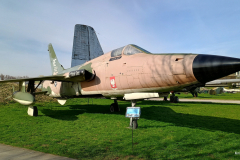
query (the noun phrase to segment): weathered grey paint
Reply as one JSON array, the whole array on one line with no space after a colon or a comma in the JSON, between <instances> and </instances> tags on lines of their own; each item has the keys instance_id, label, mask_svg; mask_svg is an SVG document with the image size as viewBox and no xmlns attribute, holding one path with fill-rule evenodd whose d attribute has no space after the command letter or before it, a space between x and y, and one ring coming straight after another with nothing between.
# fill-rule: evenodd
<instances>
[{"instance_id":1,"label":"weathered grey paint","mask_svg":"<svg viewBox=\"0 0 240 160\"><path fill-rule=\"evenodd\" d=\"M71 67L72 67L83 64L88 61L97 57L103 55L103 52L97 37L96 34L96 33L92 27L86 25L76 24L75 27L73 42L72 59Z\"/></svg>"}]
</instances>

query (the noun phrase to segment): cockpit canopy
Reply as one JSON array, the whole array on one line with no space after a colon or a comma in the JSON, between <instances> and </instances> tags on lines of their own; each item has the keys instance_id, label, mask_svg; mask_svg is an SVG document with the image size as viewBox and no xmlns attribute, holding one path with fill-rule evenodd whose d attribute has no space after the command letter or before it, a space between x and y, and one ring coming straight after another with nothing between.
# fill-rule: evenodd
<instances>
[{"instance_id":1,"label":"cockpit canopy","mask_svg":"<svg viewBox=\"0 0 240 160\"><path fill-rule=\"evenodd\" d=\"M150 52L138 46L133 44L128 44L130 45L127 45L123 47L116 49L111 52L111 57L121 56L123 52L124 55L132 55L138 53L150 53Z\"/></svg>"}]
</instances>

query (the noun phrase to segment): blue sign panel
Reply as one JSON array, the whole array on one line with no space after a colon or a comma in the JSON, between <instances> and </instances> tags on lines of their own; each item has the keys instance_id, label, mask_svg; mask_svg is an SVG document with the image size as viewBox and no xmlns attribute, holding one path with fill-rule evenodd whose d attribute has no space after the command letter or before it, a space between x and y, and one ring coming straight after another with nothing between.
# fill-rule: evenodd
<instances>
[{"instance_id":1,"label":"blue sign panel","mask_svg":"<svg viewBox=\"0 0 240 160\"><path fill-rule=\"evenodd\" d=\"M130 118L139 118L141 114L141 108L139 107L128 107L127 106L126 111L125 117Z\"/></svg>"}]
</instances>

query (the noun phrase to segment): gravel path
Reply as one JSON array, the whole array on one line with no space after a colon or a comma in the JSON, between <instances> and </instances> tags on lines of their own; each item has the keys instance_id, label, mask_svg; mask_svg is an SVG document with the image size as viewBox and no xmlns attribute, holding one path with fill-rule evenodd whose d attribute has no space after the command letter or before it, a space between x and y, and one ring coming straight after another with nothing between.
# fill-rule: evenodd
<instances>
[{"instance_id":1,"label":"gravel path","mask_svg":"<svg viewBox=\"0 0 240 160\"><path fill-rule=\"evenodd\" d=\"M0 159L3 160L75 160L70 158L65 157L61 157L56 155L48 154L41 152L31 150L17 147L10 146L8 145L0 144Z\"/></svg>"}]
</instances>

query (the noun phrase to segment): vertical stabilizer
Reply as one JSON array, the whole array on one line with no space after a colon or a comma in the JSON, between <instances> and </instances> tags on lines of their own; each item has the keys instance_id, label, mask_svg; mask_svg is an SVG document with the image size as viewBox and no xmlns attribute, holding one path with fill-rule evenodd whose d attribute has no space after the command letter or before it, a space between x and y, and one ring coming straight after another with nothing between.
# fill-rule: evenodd
<instances>
[{"instance_id":1,"label":"vertical stabilizer","mask_svg":"<svg viewBox=\"0 0 240 160\"><path fill-rule=\"evenodd\" d=\"M57 58L51 43L48 45L49 56L50 58L50 62L53 76L54 75L57 75L58 74L64 70L63 66L60 64Z\"/></svg>"},{"instance_id":2,"label":"vertical stabilizer","mask_svg":"<svg viewBox=\"0 0 240 160\"><path fill-rule=\"evenodd\" d=\"M73 42L72 59L71 67L72 67L83 64L84 63L97 57L103 55L103 52L97 37L96 33L92 27L86 25L76 24L75 26Z\"/></svg>"}]
</instances>

